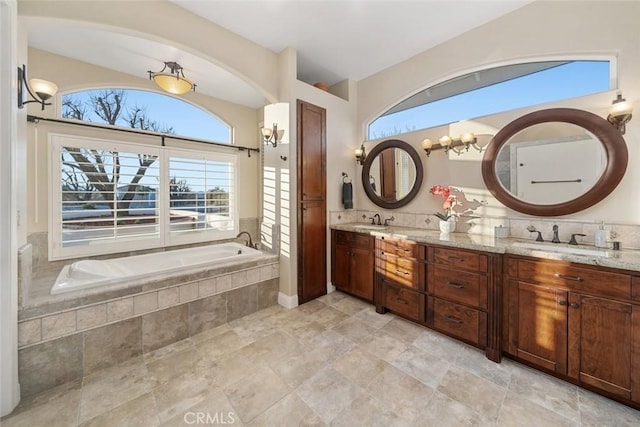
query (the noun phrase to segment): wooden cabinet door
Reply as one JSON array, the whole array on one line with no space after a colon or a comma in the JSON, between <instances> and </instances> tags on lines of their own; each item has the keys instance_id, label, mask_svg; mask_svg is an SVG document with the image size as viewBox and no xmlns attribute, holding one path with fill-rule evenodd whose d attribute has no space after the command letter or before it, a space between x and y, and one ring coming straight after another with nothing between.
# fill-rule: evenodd
<instances>
[{"instance_id":1,"label":"wooden cabinet door","mask_svg":"<svg viewBox=\"0 0 640 427\"><path fill-rule=\"evenodd\" d=\"M565 375L567 371L567 292L553 288L516 281L510 281L507 297L511 308L509 312L509 340L508 349L511 354L547 369Z\"/></svg>"},{"instance_id":2,"label":"wooden cabinet door","mask_svg":"<svg viewBox=\"0 0 640 427\"><path fill-rule=\"evenodd\" d=\"M632 379L634 373L637 380L639 366L637 358L640 321L638 307L631 304L600 298L571 293L569 303L569 376L578 379L583 383L591 385L624 398L638 400L639 396L633 394L634 385ZM632 357L635 345L635 366Z\"/></svg>"},{"instance_id":3,"label":"wooden cabinet door","mask_svg":"<svg viewBox=\"0 0 640 427\"><path fill-rule=\"evenodd\" d=\"M325 200L325 172L326 164L325 147L326 141L325 132L326 112L323 108L298 100L297 106L298 110L298 147L299 151L302 155L298 155L298 175L300 201L312 201Z\"/></svg>"},{"instance_id":4,"label":"wooden cabinet door","mask_svg":"<svg viewBox=\"0 0 640 427\"><path fill-rule=\"evenodd\" d=\"M351 248L351 259L349 272L350 274L350 280L351 292L356 295L369 301L373 301L374 277L374 254L369 250L357 248Z\"/></svg>"},{"instance_id":5,"label":"wooden cabinet door","mask_svg":"<svg viewBox=\"0 0 640 427\"><path fill-rule=\"evenodd\" d=\"M298 274L298 295L301 304L326 294L326 240L325 211L324 202L308 202L301 204L299 214L301 218L299 225L299 240L301 247L298 248L300 256L298 262L299 269Z\"/></svg>"},{"instance_id":6,"label":"wooden cabinet door","mask_svg":"<svg viewBox=\"0 0 640 427\"><path fill-rule=\"evenodd\" d=\"M349 269L352 261L351 257L350 248L346 246L336 244L333 249L332 270L332 283L336 288L350 292L351 290L349 284Z\"/></svg>"}]
</instances>

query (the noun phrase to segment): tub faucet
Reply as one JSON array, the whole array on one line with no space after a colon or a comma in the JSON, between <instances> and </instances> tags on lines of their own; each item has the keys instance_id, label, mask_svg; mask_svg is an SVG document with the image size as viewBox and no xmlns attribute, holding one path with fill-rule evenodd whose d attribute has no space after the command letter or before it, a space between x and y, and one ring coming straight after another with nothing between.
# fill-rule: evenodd
<instances>
[{"instance_id":1,"label":"tub faucet","mask_svg":"<svg viewBox=\"0 0 640 427\"><path fill-rule=\"evenodd\" d=\"M553 234L552 243L561 243L558 234L558 225L556 224L557 225L553 225L552 231L553 229Z\"/></svg>"},{"instance_id":2,"label":"tub faucet","mask_svg":"<svg viewBox=\"0 0 640 427\"><path fill-rule=\"evenodd\" d=\"M256 249L258 245L254 245L251 235L246 231L242 231L235 237L238 238L242 236L242 235L246 235L248 238L248 240L246 240L246 246L251 248Z\"/></svg>"}]
</instances>

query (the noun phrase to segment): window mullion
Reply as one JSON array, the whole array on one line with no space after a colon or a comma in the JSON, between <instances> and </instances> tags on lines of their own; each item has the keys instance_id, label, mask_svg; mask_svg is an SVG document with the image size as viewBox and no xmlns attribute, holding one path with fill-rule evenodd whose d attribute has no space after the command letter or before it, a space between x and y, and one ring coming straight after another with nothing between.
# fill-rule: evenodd
<instances>
[{"instance_id":1,"label":"window mullion","mask_svg":"<svg viewBox=\"0 0 640 427\"><path fill-rule=\"evenodd\" d=\"M159 192L158 211L161 242L161 246L169 245L170 225L170 165L170 152L166 149L160 149L160 173Z\"/></svg>"}]
</instances>

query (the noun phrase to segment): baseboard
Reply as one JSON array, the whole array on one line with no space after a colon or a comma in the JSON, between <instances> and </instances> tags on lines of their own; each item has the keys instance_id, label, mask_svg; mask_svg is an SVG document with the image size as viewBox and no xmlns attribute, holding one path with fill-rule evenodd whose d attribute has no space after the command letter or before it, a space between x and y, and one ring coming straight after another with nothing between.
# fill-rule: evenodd
<instances>
[{"instance_id":1,"label":"baseboard","mask_svg":"<svg viewBox=\"0 0 640 427\"><path fill-rule=\"evenodd\" d=\"M336 291L336 287L330 282L328 282L327 285L327 294L329 294Z\"/></svg>"},{"instance_id":2,"label":"baseboard","mask_svg":"<svg viewBox=\"0 0 640 427\"><path fill-rule=\"evenodd\" d=\"M294 308L298 306L298 297L297 295L289 296L281 292L279 292L278 297L278 304L286 308L290 309Z\"/></svg>"}]
</instances>

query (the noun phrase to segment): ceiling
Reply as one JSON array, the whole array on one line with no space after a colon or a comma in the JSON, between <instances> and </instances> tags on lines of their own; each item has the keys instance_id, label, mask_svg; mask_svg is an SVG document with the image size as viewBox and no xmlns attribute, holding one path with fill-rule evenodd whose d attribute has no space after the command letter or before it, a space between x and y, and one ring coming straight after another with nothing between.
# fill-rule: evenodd
<instances>
[{"instance_id":1,"label":"ceiling","mask_svg":"<svg viewBox=\"0 0 640 427\"><path fill-rule=\"evenodd\" d=\"M277 53L288 47L296 48L298 55L298 78L309 83L322 82L333 84L346 79L360 80L487 22L527 4L532 0L458 1L449 0L399 1L299 1L265 0L257 1L171 0L176 4ZM165 61L176 61L184 67L185 76L197 84L198 92L257 109L266 103L261 93L243 80L217 65L173 46L148 39L110 32L86 26L74 27L59 21L39 21L37 25L30 25L28 30L29 46L139 77L147 77L147 70L159 71Z\"/></svg>"}]
</instances>

